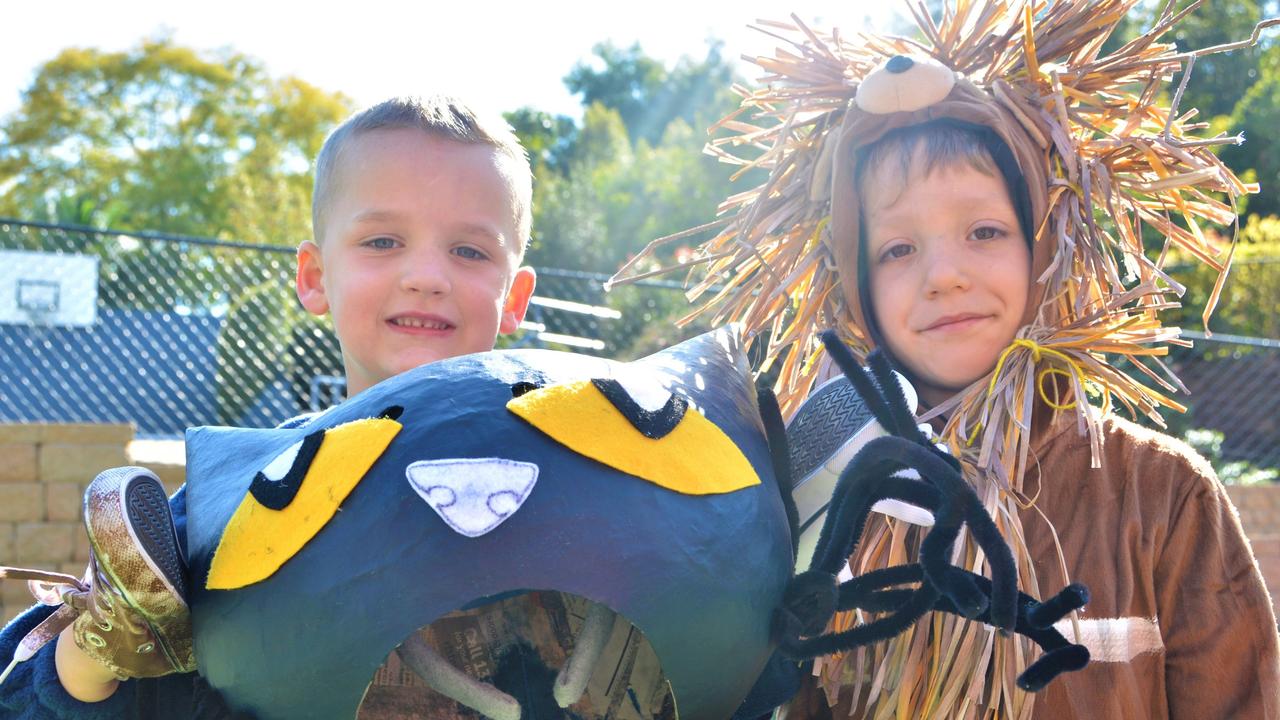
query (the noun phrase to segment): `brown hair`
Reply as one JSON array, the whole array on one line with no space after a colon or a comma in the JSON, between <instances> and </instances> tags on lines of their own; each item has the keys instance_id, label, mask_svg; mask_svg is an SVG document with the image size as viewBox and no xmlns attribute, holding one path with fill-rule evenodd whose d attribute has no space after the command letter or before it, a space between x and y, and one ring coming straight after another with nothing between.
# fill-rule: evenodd
<instances>
[{"instance_id":1,"label":"brown hair","mask_svg":"<svg viewBox=\"0 0 1280 720\"><path fill-rule=\"evenodd\" d=\"M896 159L896 175L879 177L894 177L901 187L909 182L913 171L926 176L939 169L964 166L998 179L1000 174L988 148L975 132L955 124L934 122L898 128L871 145L859 150L861 157L855 172L855 187L865 196L864 182L867 176L890 168L890 163Z\"/></svg>"}]
</instances>

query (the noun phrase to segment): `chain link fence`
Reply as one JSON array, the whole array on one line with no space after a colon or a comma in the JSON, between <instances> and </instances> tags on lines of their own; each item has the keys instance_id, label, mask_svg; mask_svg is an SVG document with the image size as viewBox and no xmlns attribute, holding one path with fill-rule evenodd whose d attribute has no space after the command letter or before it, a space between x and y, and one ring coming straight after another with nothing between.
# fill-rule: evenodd
<instances>
[{"instance_id":1,"label":"chain link fence","mask_svg":"<svg viewBox=\"0 0 1280 720\"><path fill-rule=\"evenodd\" d=\"M141 437L178 436L186 427L213 424L271 426L288 417L333 403L344 395L339 347L327 323L302 311L293 294L294 249L151 233L126 233L0 219L0 422L134 422ZM1179 436L1200 428L1222 433L1208 450L1220 462L1244 461L1263 468L1280 468L1280 418L1275 397L1280 387L1280 340L1188 334L1197 340L1194 350L1175 349L1170 361L1190 390L1188 415L1170 417L1170 432ZM674 330L670 321L688 309L678 283L650 282L603 292L604 275L543 268L538 271L537 292L521 333L501 339L501 347L547 347L629 360L685 338L699 329Z\"/></svg>"},{"instance_id":2,"label":"chain link fence","mask_svg":"<svg viewBox=\"0 0 1280 720\"><path fill-rule=\"evenodd\" d=\"M134 422L140 436L178 436L189 426L216 424L268 427L299 413L327 406L344 395L340 349L327 321L310 316L298 304L293 294L294 248L140 232L120 232L0 219L0 422ZM643 326L684 301L672 284L655 283L605 295L602 275L541 268L537 293L521 332L501 339L503 347L543 347L619 357L632 347Z\"/></svg>"},{"instance_id":3,"label":"chain link fence","mask_svg":"<svg viewBox=\"0 0 1280 720\"><path fill-rule=\"evenodd\" d=\"M1173 348L1169 362L1190 393L1178 400L1189 407L1187 414L1165 413L1169 433L1187 439L1212 460L1221 474L1232 474L1231 463L1245 463L1260 468L1280 469L1280 340L1217 334L1207 338L1202 332L1184 331L1183 335L1195 343L1194 349Z\"/></svg>"}]
</instances>

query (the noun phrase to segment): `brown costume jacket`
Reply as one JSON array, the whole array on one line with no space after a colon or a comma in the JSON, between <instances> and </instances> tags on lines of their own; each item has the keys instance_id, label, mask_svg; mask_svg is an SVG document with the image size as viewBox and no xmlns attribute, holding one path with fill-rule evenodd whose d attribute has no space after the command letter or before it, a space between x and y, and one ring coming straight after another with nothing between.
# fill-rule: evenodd
<instances>
[{"instance_id":1,"label":"brown costume jacket","mask_svg":"<svg viewBox=\"0 0 1280 720\"><path fill-rule=\"evenodd\" d=\"M1280 719L1280 651L1271 601L1234 509L1208 463L1182 443L1113 416L1104 421L1105 441L1101 468L1091 470L1088 439L1077 434L1074 420L1060 421L1038 434L1033 446L1044 481L1036 504L1057 530L1071 579L1088 585L1092 599L1081 615L1081 637L1096 659L1085 670L1060 676L1035 698L1035 719L1079 718ZM1043 594L1065 585L1048 525L1034 509L1021 516ZM787 712L787 720L849 717L850 696L843 696L837 708L828 708L824 694L808 681ZM1027 495L1036 495L1038 483L1033 464L1024 487Z\"/></svg>"}]
</instances>

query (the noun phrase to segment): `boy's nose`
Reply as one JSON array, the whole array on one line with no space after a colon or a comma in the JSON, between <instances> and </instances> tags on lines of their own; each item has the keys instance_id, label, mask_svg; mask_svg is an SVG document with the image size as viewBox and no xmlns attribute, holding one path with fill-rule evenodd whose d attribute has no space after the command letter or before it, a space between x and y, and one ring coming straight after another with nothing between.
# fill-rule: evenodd
<instances>
[{"instance_id":1,"label":"boy's nose","mask_svg":"<svg viewBox=\"0 0 1280 720\"><path fill-rule=\"evenodd\" d=\"M961 254L947 248L938 248L928 253L925 281L925 289L929 296L969 288L971 281L971 274L975 269L968 266Z\"/></svg>"},{"instance_id":2,"label":"boy's nose","mask_svg":"<svg viewBox=\"0 0 1280 720\"><path fill-rule=\"evenodd\" d=\"M440 261L434 260L420 260L413 262L407 266L401 276L401 288L406 291L427 294L447 294L451 289L451 284L447 272Z\"/></svg>"}]
</instances>

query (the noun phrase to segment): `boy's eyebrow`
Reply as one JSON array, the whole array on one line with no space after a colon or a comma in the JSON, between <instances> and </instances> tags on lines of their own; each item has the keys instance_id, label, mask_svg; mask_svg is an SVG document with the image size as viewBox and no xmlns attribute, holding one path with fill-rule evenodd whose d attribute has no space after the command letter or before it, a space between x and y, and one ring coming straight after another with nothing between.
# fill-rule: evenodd
<instances>
[{"instance_id":1,"label":"boy's eyebrow","mask_svg":"<svg viewBox=\"0 0 1280 720\"><path fill-rule=\"evenodd\" d=\"M500 230L481 223L463 223L458 228L460 234L474 236L479 236L494 242L502 247L506 247L511 241Z\"/></svg>"},{"instance_id":2,"label":"boy's eyebrow","mask_svg":"<svg viewBox=\"0 0 1280 720\"><path fill-rule=\"evenodd\" d=\"M511 244L511 239L507 238L500 230L483 223L467 222L458 225L456 229L460 235L477 236L495 243L500 247L504 248ZM352 220L355 224L391 221L404 218L404 214L394 210L374 209L367 209L356 213Z\"/></svg>"},{"instance_id":3,"label":"boy's eyebrow","mask_svg":"<svg viewBox=\"0 0 1280 720\"><path fill-rule=\"evenodd\" d=\"M376 209L361 210L352 218L353 222L359 223L392 220L402 217L402 215L396 211Z\"/></svg>"}]
</instances>

